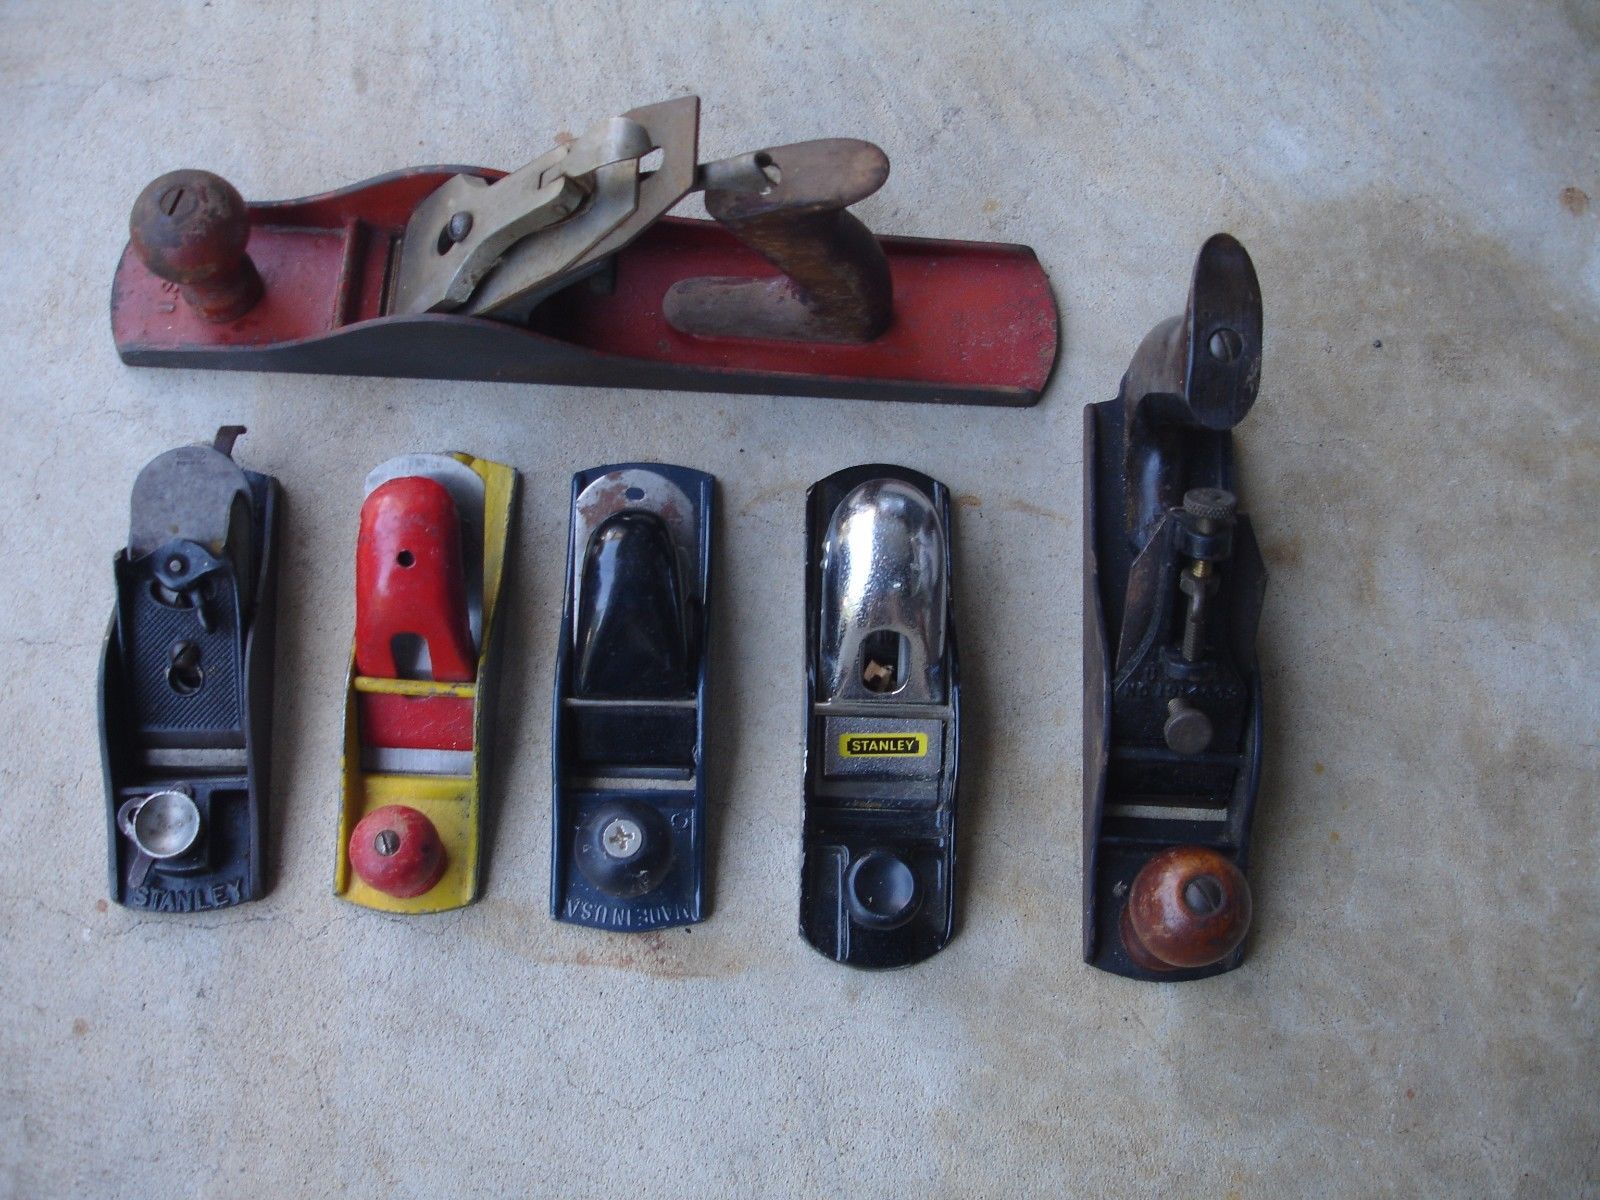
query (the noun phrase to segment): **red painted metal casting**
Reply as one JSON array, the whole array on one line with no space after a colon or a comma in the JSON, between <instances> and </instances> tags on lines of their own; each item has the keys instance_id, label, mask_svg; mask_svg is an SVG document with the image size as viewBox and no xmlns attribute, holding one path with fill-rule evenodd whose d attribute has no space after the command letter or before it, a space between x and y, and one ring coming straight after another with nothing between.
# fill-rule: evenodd
<instances>
[{"instance_id":1,"label":"red painted metal casting","mask_svg":"<svg viewBox=\"0 0 1600 1200\"><path fill-rule=\"evenodd\" d=\"M716 223L664 217L615 257L611 286L572 285L541 305L527 326L456 314L383 315L390 265L406 222L417 203L456 173L499 179L500 171L442 166L405 171L304 200L250 204L248 253L264 283L264 297L236 321L208 323L180 299L176 286L154 275L131 248L125 250L113 287L112 322L119 351L127 364L514 381L1012 405L1034 404L1051 372L1057 348L1057 316L1048 281L1032 250L1017 245L893 237L879 238L892 278L894 315L883 334L857 345L680 333L663 313L667 293L678 283L708 277L775 278L779 269Z\"/></svg>"},{"instance_id":2,"label":"red painted metal casting","mask_svg":"<svg viewBox=\"0 0 1600 1200\"><path fill-rule=\"evenodd\" d=\"M401 678L393 650L394 637L413 634L427 643L435 681L470 682L476 675L475 656L467 613L460 518L447 488L432 479L413 476L393 479L376 488L363 503L357 552L356 666L359 674L387 678Z\"/></svg>"},{"instance_id":3,"label":"red painted metal casting","mask_svg":"<svg viewBox=\"0 0 1600 1200\"><path fill-rule=\"evenodd\" d=\"M447 489L432 479L414 476L392 479L374 490L363 503L357 549L356 668L358 675L389 679L402 678L394 653L395 639L407 634L426 642L435 681L470 682L476 678L476 657L468 617L459 513ZM415 696L362 692L358 698L363 739L369 745L418 749L469 750L473 748L473 700L454 696Z\"/></svg>"}]
</instances>

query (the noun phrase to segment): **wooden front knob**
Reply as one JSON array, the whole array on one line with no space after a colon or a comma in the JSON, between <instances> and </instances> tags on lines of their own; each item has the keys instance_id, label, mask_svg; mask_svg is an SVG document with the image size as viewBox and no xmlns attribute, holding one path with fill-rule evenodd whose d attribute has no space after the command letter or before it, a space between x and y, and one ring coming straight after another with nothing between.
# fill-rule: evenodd
<instances>
[{"instance_id":1,"label":"wooden front knob","mask_svg":"<svg viewBox=\"0 0 1600 1200\"><path fill-rule=\"evenodd\" d=\"M218 323L233 321L251 309L262 295L262 281L246 250L251 230L247 207L237 190L223 178L209 172L191 169L171 172L151 182L136 200L130 218L130 239L135 254L153 274L176 285L185 301L205 320Z\"/></svg>"},{"instance_id":2,"label":"wooden front knob","mask_svg":"<svg viewBox=\"0 0 1600 1200\"><path fill-rule=\"evenodd\" d=\"M355 827L349 843L350 863L357 876L370 887L396 898L412 898L428 892L439 882L447 866L446 853L434 823L424 814L410 806L394 804L381 807L367 814Z\"/></svg>"},{"instance_id":3,"label":"wooden front knob","mask_svg":"<svg viewBox=\"0 0 1600 1200\"><path fill-rule=\"evenodd\" d=\"M1252 915L1252 899L1248 882L1236 865L1214 850L1196 846L1179 846L1157 853L1144 864L1131 885L1122 914L1121 933L1130 959L1150 971L1165 971L1203 967L1220 961L1238 946L1247 933Z\"/></svg>"}]
</instances>

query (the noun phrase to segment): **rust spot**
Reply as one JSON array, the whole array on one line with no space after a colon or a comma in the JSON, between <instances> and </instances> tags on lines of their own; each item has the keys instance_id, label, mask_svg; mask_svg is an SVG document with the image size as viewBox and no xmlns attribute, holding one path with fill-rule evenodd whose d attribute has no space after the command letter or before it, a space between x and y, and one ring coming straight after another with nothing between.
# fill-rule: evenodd
<instances>
[{"instance_id":1,"label":"rust spot","mask_svg":"<svg viewBox=\"0 0 1600 1200\"><path fill-rule=\"evenodd\" d=\"M1325 770L1324 764L1320 762L1315 762L1313 765L1313 770L1316 775L1320 776L1324 774Z\"/></svg>"},{"instance_id":2,"label":"rust spot","mask_svg":"<svg viewBox=\"0 0 1600 1200\"><path fill-rule=\"evenodd\" d=\"M569 958L559 956L539 959L550 962L567 962L575 966L609 968L628 971L634 971L669 980L699 977L706 973L691 968L669 943L667 931L654 931L631 940L627 947L620 947L614 952L593 952L582 948L575 950Z\"/></svg>"},{"instance_id":3,"label":"rust spot","mask_svg":"<svg viewBox=\"0 0 1600 1200\"><path fill-rule=\"evenodd\" d=\"M609 934L593 944L542 945L540 941L540 923L548 919L542 906L513 905L484 899L479 906L495 913L497 920L484 926L479 932L507 950L537 964L627 971L670 981L739 975L750 968L742 958L704 946L693 948L685 930L662 930L632 934Z\"/></svg>"},{"instance_id":4,"label":"rust spot","mask_svg":"<svg viewBox=\"0 0 1600 1200\"><path fill-rule=\"evenodd\" d=\"M958 507L967 508L977 508L982 506L982 500L979 496L969 493L959 494L955 497L955 502Z\"/></svg>"},{"instance_id":5,"label":"rust spot","mask_svg":"<svg viewBox=\"0 0 1600 1200\"><path fill-rule=\"evenodd\" d=\"M740 506L740 513L747 513L776 499L788 499L798 490L803 492L806 486L804 481L795 480L764 489L753 495Z\"/></svg>"},{"instance_id":6,"label":"rust spot","mask_svg":"<svg viewBox=\"0 0 1600 1200\"><path fill-rule=\"evenodd\" d=\"M89 1024L86 1019L79 1017L73 1019L71 1029L74 1036L81 1037L86 1035L89 1030Z\"/></svg>"},{"instance_id":7,"label":"rust spot","mask_svg":"<svg viewBox=\"0 0 1600 1200\"><path fill-rule=\"evenodd\" d=\"M1330 831L1329 838L1330 844L1338 844L1341 839L1339 833L1336 831Z\"/></svg>"},{"instance_id":8,"label":"rust spot","mask_svg":"<svg viewBox=\"0 0 1600 1200\"><path fill-rule=\"evenodd\" d=\"M1406 1099L1411 1100L1415 1100L1415 1091L1411 1088L1407 1088L1405 1092Z\"/></svg>"},{"instance_id":9,"label":"rust spot","mask_svg":"<svg viewBox=\"0 0 1600 1200\"><path fill-rule=\"evenodd\" d=\"M1582 189L1575 186L1569 186L1562 189L1559 195L1561 205L1571 215L1581 217L1587 213L1590 201L1589 195Z\"/></svg>"},{"instance_id":10,"label":"rust spot","mask_svg":"<svg viewBox=\"0 0 1600 1200\"><path fill-rule=\"evenodd\" d=\"M1291 536L1287 538L1267 543L1263 548L1264 557L1271 566L1296 567L1301 563L1303 552L1303 540L1298 536Z\"/></svg>"},{"instance_id":11,"label":"rust spot","mask_svg":"<svg viewBox=\"0 0 1600 1200\"><path fill-rule=\"evenodd\" d=\"M96 912L100 913L104 913L108 911L108 903L106 899L96 900L95 907Z\"/></svg>"},{"instance_id":12,"label":"rust spot","mask_svg":"<svg viewBox=\"0 0 1600 1200\"><path fill-rule=\"evenodd\" d=\"M1004 507L1009 510L1058 522L1065 525L1069 525L1073 522L1063 514L1023 500L1009 500L1004 503Z\"/></svg>"}]
</instances>

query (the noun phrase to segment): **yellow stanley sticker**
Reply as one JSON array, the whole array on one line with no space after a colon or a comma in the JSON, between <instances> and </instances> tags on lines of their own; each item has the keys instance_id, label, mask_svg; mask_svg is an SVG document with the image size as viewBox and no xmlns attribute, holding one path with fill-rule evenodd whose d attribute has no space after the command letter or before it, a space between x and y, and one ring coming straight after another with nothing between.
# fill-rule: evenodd
<instances>
[{"instance_id":1,"label":"yellow stanley sticker","mask_svg":"<svg viewBox=\"0 0 1600 1200\"><path fill-rule=\"evenodd\" d=\"M924 733L845 733L839 735L839 755L844 758L892 758L925 757L928 752L928 736Z\"/></svg>"}]
</instances>

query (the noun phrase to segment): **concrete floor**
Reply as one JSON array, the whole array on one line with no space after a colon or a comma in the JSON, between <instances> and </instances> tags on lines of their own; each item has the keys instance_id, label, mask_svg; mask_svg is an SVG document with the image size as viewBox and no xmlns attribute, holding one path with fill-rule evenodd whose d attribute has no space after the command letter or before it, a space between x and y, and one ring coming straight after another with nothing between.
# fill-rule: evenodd
<instances>
[{"instance_id":1,"label":"concrete floor","mask_svg":"<svg viewBox=\"0 0 1600 1200\"><path fill-rule=\"evenodd\" d=\"M638 3L622 10L139 3L7 3L0 12L0 371L0 664L14 684L0 759L0 1192L13 1196L865 1195L1600 1195L1600 890L1597 504L1600 490L1600 6L1344 3L1276 10L1130 3L1071 14L1055 5ZM1063 314L1063 357L1041 406L1024 411L124 369L111 346L105 304L131 201L149 177L182 164L213 168L254 199L306 194L417 162L521 163L603 114L693 90L704 96L704 156L830 134L876 139L895 171L861 213L880 231L1029 242L1050 271ZM1240 431L1243 477L1272 574L1261 644L1269 693L1269 756L1256 836L1257 926L1244 970L1191 987L1133 985L1079 962L1080 409L1111 394L1141 335L1181 306L1194 250L1215 229L1234 231L1254 253L1264 287L1268 341L1261 401ZM961 495L956 559L967 693L963 932L923 967L876 977L830 965L796 937L802 490L834 469L876 457L926 469ZM130 484L146 459L237 420L242 462L280 476L289 495L272 810L279 886L264 902L219 916L140 916L106 904L94 679ZM547 919L548 711L570 472L629 457L681 462L719 475L724 498L713 688L714 915L694 930L629 939ZM356 511L365 470L401 450L452 447L515 463L526 472L510 629L492 867L481 904L438 919L383 919L330 896Z\"/></svg>"}]
</instances>

